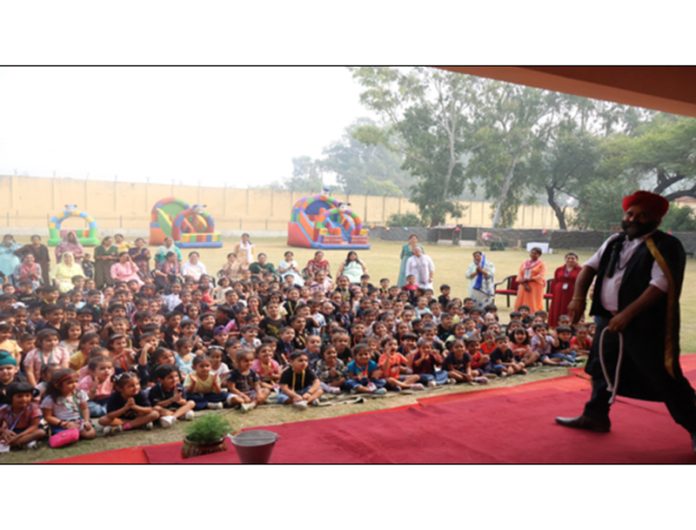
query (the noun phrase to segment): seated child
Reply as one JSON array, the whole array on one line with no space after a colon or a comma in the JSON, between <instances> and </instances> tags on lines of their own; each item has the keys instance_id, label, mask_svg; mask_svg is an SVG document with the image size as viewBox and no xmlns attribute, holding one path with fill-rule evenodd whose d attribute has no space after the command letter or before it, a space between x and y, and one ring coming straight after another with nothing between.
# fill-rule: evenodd
<instances>
[{"instance_id":1,"label":"seated child","mask_svg":"<svg viewBox=\"0 0 696 530\"><path fill-rule=\"evenodd\" d=\"M477 370L473 370L471 366L472 357L466 350L466 346L462 340L458 339L451 343L448 353L444 360L443 367L447 372L449 378L453 379L459 383L465 382L472 383L479 383L484 384L488 383L488 379L480 374Z\"/></svg>"},{"instance_id":2,"label":"seated child","mask_svg":"<svg viewBox=\"0 0 696 530\"><path fill-rule=\"evenodd\" d=\"M411 368L415 374L419 375L419 382L429 387L433 387L447 383L448 380L447 371L438 369L443 363L443 357L433 346L433 342L421 338L418 342L418 349L410 359Z\"/></svg>"},{"instance_id":3,"label":"seated child","mask_svg":"<svg viewBox=\"0 0 696 530\"><path fill-rule=\"evenodd\" d=\"M517 373L526 374L527 372L523 363L515 361L514 352L510 349L506 335L498 335L495 339L495 348L490 355L490 361L492 366L492 370L498 375L503 377Z\"/></svg>"},{"instance_id":4,"label":"seated child","mask_svg":"<svg viewBox=\"0 0 696 530\"><path fill-rule=\"evenodd\" d=\"M38 391L38 397L37 401L40 402L46 394L47 389L49 385L53 374L56 370L61 369L57 362L52 362L46 364L42 367L39 381L35 387ZM78 381L79 379L79 373L78 375Z\"/></svg>"},{"instance_id":5,"label":"seated child","mask_svg":"<svg viewBox=\"0 0 696 530\"><path fill-rule=\"evenodd\" d=\"M174 344L176 355L176 366L185 377L193 371L192 364L195 355L193 352L193 341L189 338L180 338Z\"/></svg>"},{"instance_id":6,"label":"seated child","mask_svg":"<svg viewBox=\"0 0 696 530\"><path fill-rule=\"evenodd\" d=\"M222 347L214 346L210 346L208 349L207 356L211 363L211 373L217 376L224 387L227 380L230 370L227 364L223 362L224 349Z\"/></svg>"},{"instance_id":7,"label":"seated child","mask_svg":"<svg viewBox=\"0 0 696 530\"><path fill-rule=\"evenodd\" d=\"M289 356L295 349L294 343L295 335L295 331L291 326L281 328L279 335L279 338L276 345L275 360L277 362L282 366L287 366L288 362Z\"/></svg>"},{"instance_id":8,"label":"seated child","mask_svg":"<svg viewBox=\"0 0 696 530\"><path fill-rule=\"evenodd\" d=\"M560 360L561 366L570 366L576 363L576 352L571 348L572 330L569 326L558 326L556 329L555 337L553 338L551 359Z\"/></svg>"},{"instance_id":9,"label":"seated child","mask_svg":"<svg viewBox=\"0 0 696 530\"><path fill-rule=\"evenodd\" d=\"M46 431L40 427L42 415L40 407L32 401L37 392L32 386L25 382L13 382L6 388L6 396L9 404L0 405L0 453L5 452L13 448L17 449L25 447L32 449L37 448L37 441L46 437Z\"/></svg>"},{"instance_id":10,"label":"seated child","mask_svg":"<svg viewBox=\"0 0 696 530\"><path fill-rule=\"evenodd\" d=\"M97 418L106 415L106 407L109 399L113 391L113 384L111 378L114 373L113 363L109 357L102 355L98 355L90 358L88 365L88 374L78 380L78 389L87 393L89 399L88 406L90 413L90 417Z\"/></svg>"},{"instance_id":11,"label":"seated child","mask_svg":"<svg viewBox=\"0 0 696 530\"><path fill-rule=\"evenodd\" d=\"M483 354L480 349L480 342L475 338L470 338L465 341L465 344L467 351L471 357L471 368L477 372L479 376L483 376L489 378L496 377L496 373L491 369L490 356Z\"/></svg>"},{"instance_id":12,"label":"seated child","mask_svg":"<svg viewBox=\"0 0 696 530\"><path fill-rule=\"evenodd\" d=\"M154 423L160 416L159 412L153 408L145 393L141 389L140 380L136 372L126 371L112 376L114 390L107 404L107 414L98 420L99 424L104 428L103 432L105 436L141 427L150 430L154 427Z\"/></svg>"},{"instance_id":13,"label":"seated child","mask_svg":"<svg viewBox=\"0 0 696 530\"><path fill-rule=\"evenodd\" d=\"M18 361L7 351L0 350L0 405L5 404L10 404L10 401L6 394L9 385L16 382L26 382L26 378L18 371Z\"/></svg>"},{"instance_id":14,"label":"seated child","mask_svg":"<svg viewBox=\"0 0 696 530\"><path fill-rule=\"evenodd\" d=\"M119 373L128 371L136 368L136 360L135 351L128 346L128 339L126 335L120 334L110 336L107 342L107 346L114 365L115 372Z\"/></svg>"},{"instance_id":15,"label":"seated child","mask_svg":"<svg viewBox=\"0 0 696 530\"><path fill-rule=\"evenodd\" d=\"M308 357L306 353L300 350L296 350L289 357L290 365L283 371L279 382L280 386L280 390L277 401L281 404L290 403L297 408L302 409L306 409L308 405L317 403L323 392L320 385L320 380L308 366Z\"/></svg>"},{"instance_id":16,"label":"seated child","mask_svg":"<svg viewBox=\"0 0 696 530\"><path fill-rule=\"evenodd\" d=\"M229 405L240 402L234 395L230 395L227 391L222 390L219 378L211 373L212 366L210 361L205 355L196 355L192 362L193 372L186 376L184 383L184 387L186 391L186 399L192 400L196 403L195 410L199 410L207 408L212 409L222 409L225 403Z\"/></svg>"},{"instance_id":17,"label":"seated child","mask_svg":"<svg viewBox=\"0 0 696 530\"><path fill-rule=\"evenodd\" d=\"M18 363L21 362L21 349L17 342L11 338L13 331L13 326L7 322L0 322L0 351L6 351L12 355Z\"/></svg>"},{"instance_id":18,"label":"seated child","mask_svg":"<svg viewBox=\"0 0 696 530\"><path fill-rule=\"evenodd\" d=\"M69 367L77 371L78 371L87 365L88 361L88 353L95 347L100 346L100 338L98 333L94 332L87 332L81 336L77 350L70 358Z\"/></svg>"},{"instance_id":19,"label":"seated child","mask_svg":"<svg viewBox=\"0 0 696 530\"><path fill-rule=\"evenodd\" d=\"M354 348L353 353L354 359L346 366L346 380L344 384L344 389L353 393L369 393L378 395L382 395L386 393L386 381L382 377L382 373L376 362L370 359L370 354L369 347L364 343L360 343Z\"/></svg>"},{"instance_id":20,"label":"seated child","mask_svg":"<svg viewBox=\"0 0 696 530\"><path fill-rule=\"evenodd\" d=\"M73 370L68 368L56 369L52 376L46 391L46 395L40 405L44 418L50 428L51 436L68 429L78 429L80 439L92 439L96 437L96 432L91 423L88 404L89 398L83 390L79 390L77 373Z\"/></svg>"},{"instance_id":21,"label":"seated child","mask_svg":"<svg viewBox=\"0 0 696 530\"><path fill-rule=\"evenodd\" d=\"M576 329L576 335L571 339L570 344L571 348L576 354L576 361L584 360L589 354L592 346L592 341L589 336L587 327L583 325L578 325Z\"/></svg>"},{"instance_id":22,"label":"seated child","mask_svg":"<svg viewBox=\"0 0 696 530\"><path fill-rule=\"evenodd\" d=\"M78 350L80 343L80 338L82 334L82 328L80 323L74 319L64 324L62 331L67 335L66 339L60 341L59 345L67 350L72 360L72 357ZM2 346L0 343L0 349Z\"/></svg>"},{"instance_id":23,"label":"seated child","mask_svg":"<svg viewBox=\"0 0 696 530\"><path fill-rule=\"evenodd\" d=\"M236 402L240 403L242 412L247 412L266 401L270 393L269 389L263 387L258 375L251 367L254 360L254 350L244 349L238 353L234 369L230 373L227 383L227 387Z\"/></svg>"},{"instance_id":24,"label":"seated child","mask_svg":"<svg viewBox=\"0 0 696 530\"><path fill-rule=\"evenodd\" d=\"M538 354L540 362L545 365L554 366L559 366L563 361L559 359L552 359L551 356L553 346L554 338L552 335L548 334L546 325L542 323L533 324L533 335L531 338L530 343L531 349Z\"/></svg>"},{"instance_id":25,"label":"seated child","mask_svg":"<svg viewBox=\"0 0 696 530\"><path fill-rule=\"evenodd\" d=\"M53 329L47 328L40 331L36 337L36 348L28 353L24 359L23 364L27 380L32 386L36 386L40 380L42 368L46 365L52 363L56 363L62 368L68 368L70 357L67 350L59 346L59 335L57 331Z\"/></svg>"},{"instance_id":26,"label":"seated child","mask_svg":"<svg viewBox=\"0 0 696 530\"><path fill-rule=\"evenodd\" d=\"M325 393L334 394L341 394L341 388L345 382L345 363L339 358L335 347L331 344L327 344L323 349L322 358L318 359L313 366L313 370L319 379L321 388Z\"/></svg>"},{"instance_id":27,"label":"seated child","mask_svg":"<svg viewBox=\"0 0 696 530\"><path fill-rule=\"evenodd\" d=\"M153 373L153 377L156 382L154 386L150 389L148 396L149 401L160 415L159 422L163 428L169 427L179 419L192 420L194 416L195 401L184 399L184 391L177 368L172 364L165 364L157 367Z\"/></svg>"},{"instance_id":28,"label":"seated child","mask_svg":"<svg viewBox=\"0 0 696 530\"><path fill-rule=\"evenodd\" d=\"M252 370L259 376L261 382L261 386L271 391L277 391L281 373L281 369L280 365L273 357L275 350L275 342L264 342L256 351L256 358L251 366Z\"/></svg>"},{"instance_id":29,"label":"seated child","mask_svg":"<svg viewBox=\"0 0 696 530\"><path fill-rule=\"evenodd\" d=\"M491 332L487 332L483 334L483 341L480 345L480 347L482 354L490 356L496 348L496 343L495 334Z\"/></svg>"},{"instance_id":30,"label":"seated child","mask_svg":"<svg viewBox=\"0 0 696 530\"><path fill-rule=\"evenodd\" d=\"M381 345L383 352L379 358L378 365L386 381L386 387L391 390L399 391L403 389L418 390L423 390L424 386L419 381L421 375L413 374L408 365L408 361L405 356L398 352L398 341L390 337L386 337L381 341Z\"/></svg>"},{"instance_id":31,"label":"seated child","mask_svg":"<svg viewBox=\"0 0 696 530\"><path fill-rule=\"evenodd\" d=\"M533 366L539 359L539 353L533 350L530 345L529 336L524 328L519 327L514 330L512 337L512 341L510 345L516 360L516 361L521 363L526 367Z\"/></svg>"}]
</instances>

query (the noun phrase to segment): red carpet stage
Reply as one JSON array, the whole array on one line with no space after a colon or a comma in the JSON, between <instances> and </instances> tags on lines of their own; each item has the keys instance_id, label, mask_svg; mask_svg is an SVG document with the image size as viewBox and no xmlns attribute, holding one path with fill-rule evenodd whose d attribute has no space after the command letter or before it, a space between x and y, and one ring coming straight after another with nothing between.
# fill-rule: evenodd
<instances>
[{"instance_id":1,"label":"red carpet stage","mask_svg":"<svg viewBox=\"0 0 696 530\"><path fill-rule=\"evenodd\" d=\"M280 439L271 458L272 463L540 463L620 463L643 464L651 463L696 464L696 455L691 453L688 433L672 421L663 404L620 398L612 409L612 433L600 434L563 428L554 423L554 416L577 416L588 396L589 383L579 372L568 376L511 387L422 398L417 405L319 420L290 423L265 428L280 434ZM179 455L180 442L161 445L117 450L51 461L55 463L183 463ZM232 449L224 453L189 459L185 463L239 463L236 454ZM693 385L696 380L696 355L682 357L682 368Z\"/></svg>"}]
</instances>

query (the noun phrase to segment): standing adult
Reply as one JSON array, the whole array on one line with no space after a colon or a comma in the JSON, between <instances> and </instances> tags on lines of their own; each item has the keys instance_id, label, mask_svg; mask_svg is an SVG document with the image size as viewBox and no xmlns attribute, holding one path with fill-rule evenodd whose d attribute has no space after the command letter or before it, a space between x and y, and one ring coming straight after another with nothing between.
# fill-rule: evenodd
<instances>
[{"instance_id":1,"label":"standing adult","mask_svg":"<svg viewBox=\"0 0 696 530\"><path fill-rule=\"evenodd\" d=\"M477 308L483 309L492 303L494 295L494 279L495 267L480 250L473 252L473 261L469 266L466 273L466 277L470 280L469 297L475 301Z\"/></svg>"},{"instance_id":2,"label":"standing adult","mask_svg":"<svg viewBox=\"0 0 696 530\"><path fill-rule=\"evenodd\" d=\"M408 260L406 264L406 276L414 275L419 288L424 290L433 288L432 283L435 270L434 264L431 258L425 254L420 246L415 246L413 255Z\"/></svg>"},{"instance_id":3,"label":"standing adult","mask_svg":"<svg viewBox=\"0 0 696 530\"><path fill-rule=\"evenodd\" d=\"M129 249L128 252L134 262L137 266L139 270L141 278L144 279L149 276L150 270L150 261L151 255L149 250L146 245L145 241L141 236L135 240L135 246Z\"/></svg>"},{"instance_id":4,"label":"standing adult","mask_svg":"<svg viewBox=\"0 0 696 530\"><path fill-rule=\"evenodd\" d=\"M43 285L49 285L50 254L47 245L42 244L40 235L31 235L31 243L23 246L17 251L17 255L22 259L26 257L26 255L30 254L34 256L34 261L41 267L42 279Z\"/></svg>"},{"instance_id":5,"label":"standing adult","mask_svg":"<svg viewBox=\"0 0 696 530\"><path fill-rule=\"evenodd\" d=\"M597 334L585 369L592 377L592 392L581 416L573 418L556 418L556 422L564 426L602 432L610 431L609 409L615 394L640 399L664 402L674 420L690 433L692 450L696 453L696 393L683 375L679 362L679 302L685 267L685 252L679 239L657 229L669 207L668 200L652 192L638 191L623 199L622 233L611 235L584 266L576 282L574 294L568 309L573 322L577 322L584 313L587 293L595 275L596 279L590 312L597 324ZM623 349L619 340L619 332L623 337ZM604 358L600 359L602 342Z\"/></svg>"},{"instance_id":6,"label":"standing adult","mask_svg":"<svg viewBox=\"0 0 696 530\"><path fill-rule=\"evenodd\" d=\"M367 268L359 258L357 253L354 251L349 251L345 260L339 267L336 274L337 278L344 274L348 278L351 284L360 284L362 274L367 274Z\"/></svg>"},{"instance_id":7,"label":"standing adult","mask_svg":"<svg viewBox=\"0 0 696 530\"><path fill-rule=\"evenodd\" d=\"M3 238L2 242L0 245L0 273L9 280L10 277L20 263L20 258L16 255L16 251L21 247L15 242L13 235L7 234Z\"/></svg>"},{"instance_id":8,"label":"standing adult","mask_svg":"<svg viewBox=\"0 0 696 530\"><path fill-rule=\"evenodd\" d=\"M546 267L541 259L542 251L539 247L533 247L530 251L529 258L521 264L517 278L519 286L514 309L518 310L520 306L525 305L529 307L532 313L543 309L543 299L546 283L545 277L546 271Z\"/></svg>"},{"instance_id":9,"label":"standing adult","mask_svg":"<svg viewBox=\"0 0 696 530\"><path fill-rule=\"evenodd\" d=\"M250 239L250 235L247 233L243 233L241 237L241 241L234 246L234 251L241 263L243 268L246 270L253 261L254 251L254 246Z\"/></svg>"},{"instance_id":10,"label":"standing adult","mask_svg":"<svg viewBox=\"0 0 696 530\"><path fill-rule=\"evenodd\" d=\"M416 247L420 247L423 254L425 254L423 247L419 243L417 235L411 234L408 238L408 242L402 248L400 258L400 269L397 284L399 287L403 287L406 282L406 264L408 260L414 253Z\"/></svg>"},{"instance_id":11,"label":"standing adult","mask_svg":"<svg viewBox=\"0 0 696 530\"><path fill-rule=\"evenodd\" d=\"M77 237L74 231L68 231L63 238L62 242L55 248L56 263L60 263L63 252L71 252L76 263L81 263L84 255L84 250Z\"/></svg>"},{"instance_id":12,"label":"standing adult","mask_svg":"<svg viewBox=\"0 0 696 530\"><path fill-rule=\"evenodd\" d=\"M118 252L117 247L113 244L113 240L110 236L106 236L95 250L95 283L98 290L107 285L112 285L113 281L111 274L111 266L118 261Z\"/></svg>"},{"instance_id":13,"label":"standing adult","mask_svg":"<svg viewBox=\"0 0 696 530\"><path fill-rule=\"evenodd\" d=\"M568 306L573 296L576 280L582 268L578 263L578 255L572 252L565 254L565 264L557 268L554 274L554 278L552 290L552 300L549 313L548 322L551 327L555 328L558 323L558 317L567 314Z\"/></svg>"}]
</instances>

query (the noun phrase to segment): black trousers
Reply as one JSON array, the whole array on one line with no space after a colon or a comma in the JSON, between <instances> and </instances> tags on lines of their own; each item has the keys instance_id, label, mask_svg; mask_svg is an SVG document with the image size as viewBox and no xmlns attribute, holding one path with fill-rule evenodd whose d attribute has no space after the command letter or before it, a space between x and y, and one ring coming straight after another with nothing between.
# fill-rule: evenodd
<instances>
[{"instance_id":1,"label":"black trousers","mask_svg":"<svg viewBox=\"0 0 696 530\"><path fill-rule=\"evenodd\" d=\"M659 384L664 396L663 400L673 420L692 434L696 433L696 394L689 382L680 372L676 377L667 384L662 384L656 380L655 385ZM590 399L585 405L583 415L600 420L608 420L610 407L609 402L611 395L604 377L593 375L592 382L592 391ZM608 319L596 317L597 329L596 338L598 342L602 329L608 324ZM648 380L652 379L652 374L644 373Z\"/></svg>"}]
</instances>

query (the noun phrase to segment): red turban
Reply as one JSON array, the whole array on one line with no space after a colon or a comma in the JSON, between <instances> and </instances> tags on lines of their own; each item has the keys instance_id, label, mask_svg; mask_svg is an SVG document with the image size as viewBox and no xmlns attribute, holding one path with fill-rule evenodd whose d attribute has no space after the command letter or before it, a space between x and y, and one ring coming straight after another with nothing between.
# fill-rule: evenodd
<instances>
[{"instance_id":1,"label":"red turban","mask_svg":"<svg viewBox=\"0 0 696 530\"><path fill-rule=\"evenodd\" d=\"M622 207L625 212L633 205L640 205L649 211L661 218L666 214L669 208L669 202L661 195L646 191L640 190L623 198Z\"/></svg>"}]
</instances>

